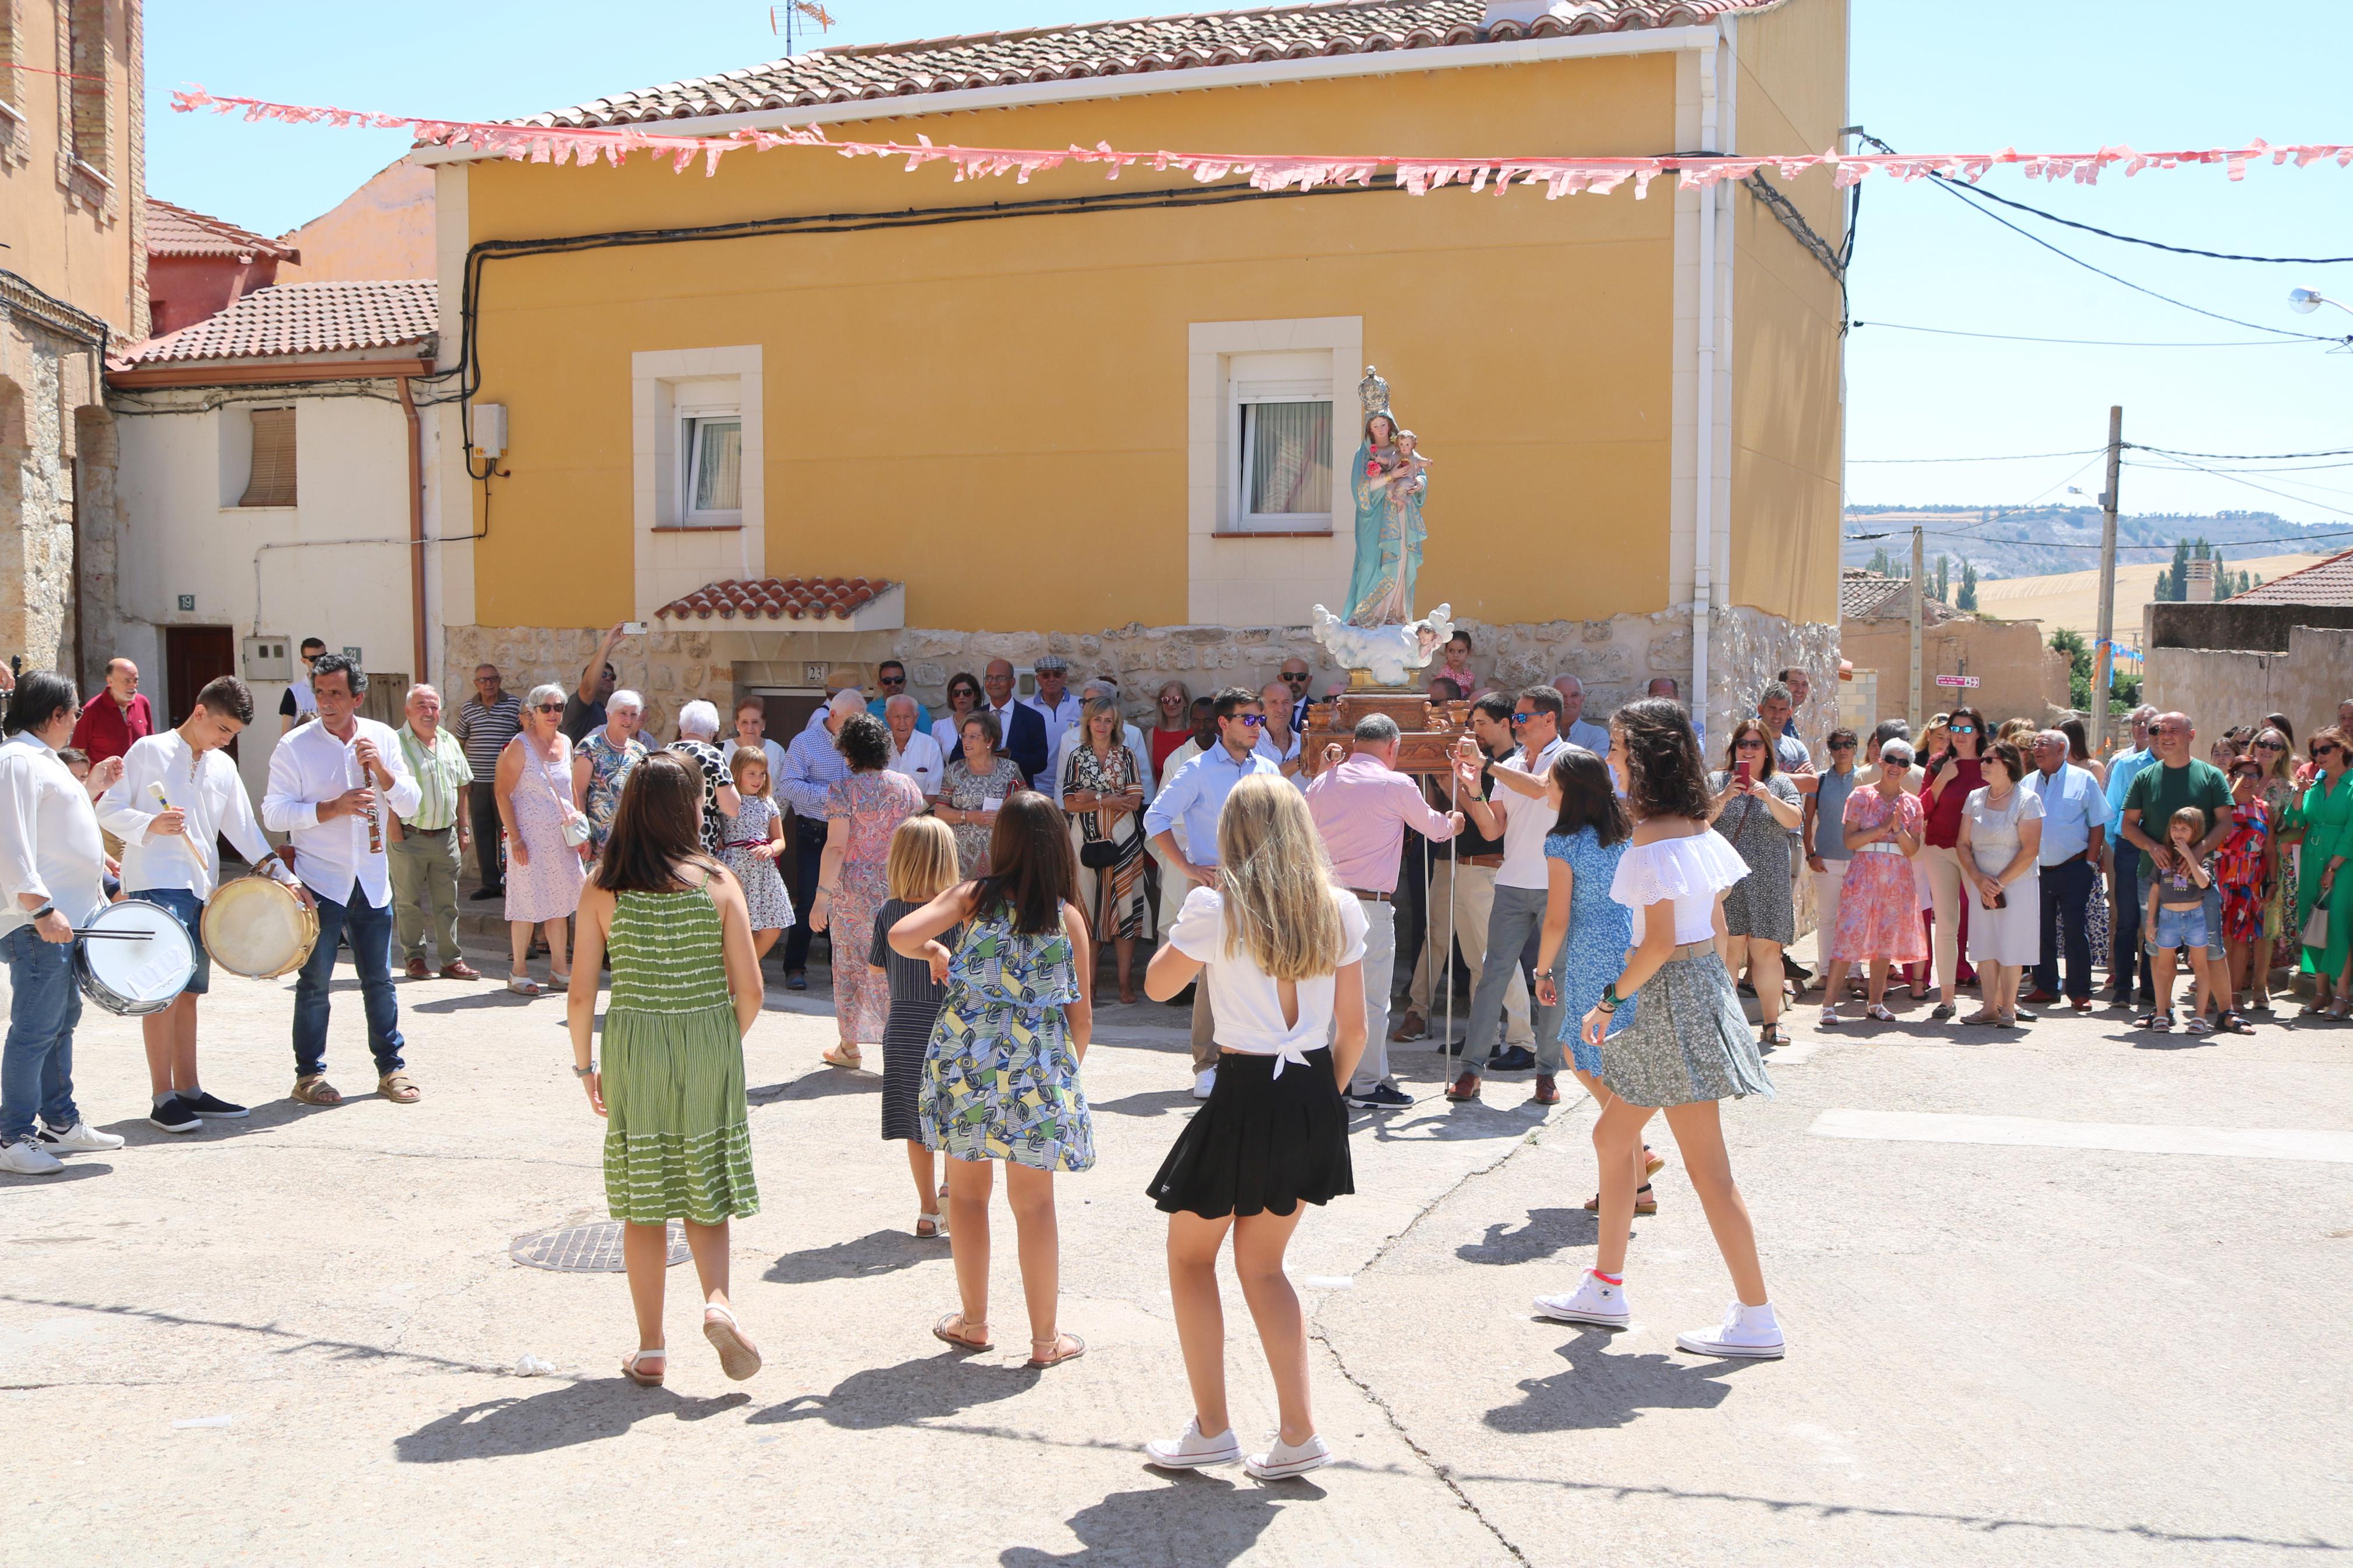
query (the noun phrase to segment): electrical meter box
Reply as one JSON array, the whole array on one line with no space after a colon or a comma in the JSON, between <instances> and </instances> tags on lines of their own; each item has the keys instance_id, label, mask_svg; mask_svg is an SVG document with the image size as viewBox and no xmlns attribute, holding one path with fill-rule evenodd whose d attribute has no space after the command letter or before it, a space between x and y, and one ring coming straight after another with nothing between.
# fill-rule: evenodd
<instances>
[{"instance_id":1,"label":"electrical meter box","mask_svg":"<svg viewBox=\"0 0 2353 1568\"><path fill-rule=\"evenodd\" d=\"M495 459L501 456L506 448L508 437L507 406L496 404L476 404L471 410L471 432L473 447L478 454L485 458Z\"/></svg>"},{"instance_id":2,"label":"electrical meter box","mask_svg":"<svg viewBox=\"0 0 2353 1568\"><path fill-rule=\"evenodd\" d=\"M245 679L249 681L290 682L292 641L284 636L255 636L242 638L242 662Z\"/></svg>"}]
</instances>

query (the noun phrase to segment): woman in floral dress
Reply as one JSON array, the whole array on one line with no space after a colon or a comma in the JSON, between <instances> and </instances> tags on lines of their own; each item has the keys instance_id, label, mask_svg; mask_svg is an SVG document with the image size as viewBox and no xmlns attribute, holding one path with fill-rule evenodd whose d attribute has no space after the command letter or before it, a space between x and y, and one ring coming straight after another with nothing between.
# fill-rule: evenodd
<instances>
[{"instance_id":1,"label":"woman in floral dress","mask_svg":"<svg viewBox=\"0 0 2353 1568\"><path fill-rule=\"evenodd\" d=\"M1908 742L1891 739L1881 747L1882 763L1874 784L1852 790L1843 810L1845 842L1852 853L1840 888L1838 923L1828 942L1831 959L1821 1024L1833 1026L1841 1021L1835 1006L1850 963L1867 963L1868 1018L1894 1022L1895 1016L1883 1004L1893 965L1925 961L1929 955L1911 862L1923 844L1924 815L1920 801L1904 788L1914 756Z\"/></svg>"},{"instance_id":2,"label":"woman in floral dress","mask_svg":"<svg viewBox=\"0 0 2353 1568\"><path fill-rule=\"evenodd\" d=\"M2262 797L2263 763L2250 752L2234 758L2227 771L2232 784L2233 807L2232 830L2217 852L2213 868L2214 880L2222 892L2222 931L2232 996L2227 1007L2236 1009L2251 999L2250 989L2256 978L2250 973L2254 947L2263 933L2266 887L2274 858L2274 824Z\"/></svg>"},{"instance_id":3,"label":"woman in floral dress","mask_svg":"<svg viewBox=\"0 0 2353 1568\"><path fill-rule=\"evenodd\" d=\"M945 967L948 989L932 1035L918 1098L919 1128L925 1146L946 1153L950 1229L962 1309L935 1322L934 1335L960 1350L992 1350L987 1325L989 1209L994 1162L1005 1163L1031 1331L1029 1367L1047 1367L1083 1353L1084 1342L1058 1329L1059 1261L1052 1174L1088 1170L1095 1161L1091 1114L1077 1079L1092 1030L1092 1004L1080 977L1093 972L1084 915L1070 901L1076 868L1062 812L1044 795L1020 790L1008 797L993 830L991 876L958 884L894 926L890 945L899 954ZM965 932L953 956L938 939L960 924Z\"/></svg>"},{"instance_id":4,"label":"woman in floral dress","mask_svg":"<svg viewBox=\"0 0 2353 1568\"><path fill-rule=\"evenodd\" d=\"M2293 927L2295 851L2282 842L2301 793L2295 784L2295 759L2292 733L2268 725L2258 731L2249 750L2263 771L2260 791L2273 835L2274 850L2265 889L2262 931L2255 942L2250 985L2253 996L2248 1011L2270 1013L2269 977L2275 950Z\"/></svg>"},{"instance_id":5,"label":"woman in floral dress","mask_svg":"<svg viewBox=\"0 0 2353 1568\"><path fill-rule=\"evenodd\" d=\"M1094 942L1114 942L1120 1001L1133 1005L1137 999L1132 971L1135 940L1143 933L1146 907L1144 869L1146 858L1140 817L1146 794L1138 759L1121 738L1119 708L1111 699L1098 696L1084 704L1079 742L1070 746L1063 762L1062 797L1080 857L1077 894L1089 914ZM1099 869L1085 865L1085 846L1107 845L1113 863Z\"/></svg>"},{"instance_id":6,"label":"woman in floral dress","mask_svg":"<svg viewBox=\"0 0 2353 1568\"><path fill-rule=\"evenodd\" d=\"M639 737L644 700L635 690L616 690L607 702L607 725L586 737L574 751L573 776L575 805L587 816L591 828L587 857L592 866L602 857L624 784L630 771L649 753Z\"/></svg>"},{"instance_id":7,"label":"woman in floral dress","mask_svg":"<svg viewBox=\"0 0 2353 1568\"><path fill-rule=\"evenodd\" d=\"M982 710L965 714L958 735L964 754L947 763L934 813L955 830L958 847L960 875L968 879L984 875L996 813L987 803L1004 801L1025 786L1019 766L996 750L1002 742L1001 726L994 714Z\"/></svg>"},{"instance_id":8,"label":"woman in floral dress","mask_svg":"<svg viewBox=\"0 0 2353 1568\"><path fill-rule=\"evenodd\" d=\"M924 811L925 799L912 779L888 770L894 748L885 722L867 713L852 713L834 740L849 772L829 788L827 808L827 839L809 922L814 931L830 932L839 1047L823 1054L827 1063L853 1068L861 1065L860 1043L881 1041L889 1013L888 984L876 981L868 963L874 919L888 898L887 865L890 842L900 823Z\"/></svg>"}]
</instances>

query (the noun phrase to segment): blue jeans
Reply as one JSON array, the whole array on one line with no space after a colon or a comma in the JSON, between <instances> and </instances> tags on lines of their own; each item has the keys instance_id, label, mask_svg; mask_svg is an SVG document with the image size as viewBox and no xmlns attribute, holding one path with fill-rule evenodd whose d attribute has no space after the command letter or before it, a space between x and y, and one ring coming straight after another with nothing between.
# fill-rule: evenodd
<instances>
[{"instance_id":1,"label":"blue jeans","mask_svg":"<svg viewBox=\"0 0 2353 1568\"><path fill-rule=\"evenodd\" d=\"M2205 910L2202 903L2194 906L2172 907L2159 904L2151 945L2155 951L2200 949L2208 945L2209 931ZM2185 951L2185 958L2192 955Z\"/></svg>"},{"instance_id":2,"label":"blue jeans","mask_svg":"<svg viewBox=\"0 0 2353 1568\"><path fill-rule=\"evenodd\" d=\"M293 1046L299 1078L323 1072L332 984L340 937L348 937L362 990L370 1047L380 1077L403 1068L403 1040L397 1026L397 1007L390 971L393 923L389 896L385 906L371 907L356 880L349 904L339 904L313 891L319 922L318 938L298 974L293 1017Z\"/></svg>"},{"instance_id":3,"label":"blue jeans","mask_svg":"<svg viewBox=\"0 0 2353 1568\"><path fill-rule=\"evenodd\" d=\"M2063 953L2065 968L2065 995L2072 1000L2087 1000L2092 988L2090 943L2087 919L2089 897L2096 871L2094 866L2078 856L2041 869L2040 956L2032 975L2035 988L2055 994L2061 994L2061 960Z\"/></svg>"},{"instance_id":4,"label":"blue jeans","mask_svg":"<svg viewBox=\"0 0 2353 1568\"><path fill-rule=\"evenodd\" d=\"M2141 940L2145 898L2139 873L2140 852L2129 844L2118 843L2116 847L2113 883L2116 904L2113 921L2110 984L2119 1001L2129 999L2135 992L2134 975L2137 971L2139 994L2144 999L2155 996L2152 963Z\"/></svg>"},{"instance_id":5,"label":"blue jeans","mask_svg":"<svg viewBox=\"0 0 2353 1568\"><path fill-rule=\"evenodd\" d=\"M36 1111L52 1128L63 1132L81 1120L71 1096L72 1034L81 1014L82 1000L72 961L76 944L46 942L30 925L24 925L0 938L0 952L8 963L12 991L9 1022L4 1053L0 1053L0 1144L17 1142L34 1131Z\"/></svg>"}]
</instances>

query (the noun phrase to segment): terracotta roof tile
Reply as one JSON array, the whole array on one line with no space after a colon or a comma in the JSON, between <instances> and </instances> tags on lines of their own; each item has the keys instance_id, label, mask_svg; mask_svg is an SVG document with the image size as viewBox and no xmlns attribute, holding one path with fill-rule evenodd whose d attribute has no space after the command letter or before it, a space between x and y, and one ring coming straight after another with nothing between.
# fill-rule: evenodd
<instances>
[{"instance_id":1,"label":"terracotta roof tile","mask_svg":"<svg viewBox=\"0 0 2353 1568\"><path fill-rule=\"evenodd\" d=\"M1840 605L1841 619L1869 619L1900 611L1908 612L1908 579L1883 576L1860 572L1848 572L1841 576L1840 586Z\"/></svg>"},{"instance_id":2,"label":"terracotta roof tile","mask_svg":"<svg viewBox=\"0 0 2353 1568\"><path fill-rule=\"evenodd\" d=\"M825 577L765 578L754 581L728 580L713 583L662 607L657 614L661 618L805 620L848 619L867 604L900 584L889 579Z\"/></svg>"},{"instance_id":3,"label":"terracotta roof tile","mask_svg":"<svg viewBox=\"0 0 2353 1568\"><path fill-rule=\"evenodd\" d=\"M669 83L532 117L528 122L569 127L603 126L899 98L972 89L1316 57L1349 55L1704 24L1722 15L1766 9L1780 0L1563 0L1531 23L1484 24L1485 0L1314 0L1306 3L811 50L790 58L702 79Z\"/></svg>"},{"instance_id":4,"label":"terracotta roof tile","mask_svg":"<svg viewBox=\"0 0 2353 1568\"><path fill-rule=\"evenodd\" d=\"M2229 599L2232 604L2274 604L2353 606L2353 551L2348 551L2271 580Z\"/></svg>"},{"instance_id":5,"label":"terracotta roof tile","mask_svg":"<svg viewBox=\"0 0 2353 1568\"><path fill-rule=\"evenodd\" d=\"M292 260L300 251L214 217L151 196L147 198L145 233L148 254L164 257L229 257L244 261L266 257Z\"/></svg>"},{"instance_id":6,"label":"terracotta roof tile","mask_svg":"<svg viewBox=\"0 0 2353 1568\"><path fill-rule=\"evenodd\" d=\"M438 328L438 284L432 279L376 281L322 281L282 285L248 293L220 313L170 333L135 344L109 363L121 368L194 361L347 353L418 343L434 336Z\"/></svg>"}]
</instances>

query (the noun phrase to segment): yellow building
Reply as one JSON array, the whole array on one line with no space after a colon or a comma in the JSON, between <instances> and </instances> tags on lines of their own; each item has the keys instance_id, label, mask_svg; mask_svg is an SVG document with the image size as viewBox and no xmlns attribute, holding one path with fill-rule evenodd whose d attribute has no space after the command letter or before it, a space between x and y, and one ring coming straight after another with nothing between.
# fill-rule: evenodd
<instances>
[{"instance_id":1,"label":"yellow building","mask_svg":"<svg viewBox=\"0 0 2353 1568\"><path fill-rule=\"evenodd\" d=\"M84 681L105 664L113 621L116 518L113 496L114 437L101 387L104 348L146 336L141 4L136 0L0 0L0 657L19 657L28 668L58 668Z\"/></svg>"},{"instance_id":2,"label":"yellow building","mask_svg":"<svg viewBox=\"0 0 2353 1568\"><path fill-rule=\"evenodd\" d=\"M478 446L470 466L454 405L442 410L431 608L450 668L497 658L510 679L575 677L594 628L633 617L655 626L619 658L663 721L686 697L810 689L829 667L901 655L927 701L953 670L1054 649L1123 681L1133 707L1171 675L1205 688L1266 677L1289 652L1314 658L1309 608L1342 601L1351 567L1358 377L1377 364L1431 465L1419 608L1448 602L1499 681L1583 675L1599 710L1669 674L1721 718L1781 664L1834 668L1841 455L1841 199L1827 177L1602 196L1377 188L1269 193L1145 171L1048 171L1022 184L792 149L731 154L709 179L645 159L586 170L436 152L438 269L447 366L463 365ZM1454 155L1821 152L1845 121L1845 0L1596 0L1548 8L1538 0L1326 3L823 51L554 112L546 122L695 132L820 124L837 136L973 145ZM1304 464L1252 464L1263 433ZM1693 647L1694 605L1713 629Z\"/></svg>"}]
</instances>

